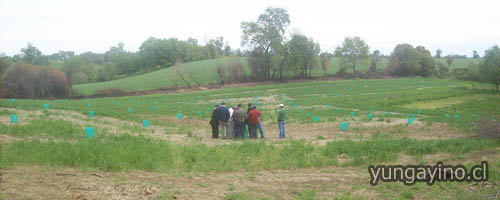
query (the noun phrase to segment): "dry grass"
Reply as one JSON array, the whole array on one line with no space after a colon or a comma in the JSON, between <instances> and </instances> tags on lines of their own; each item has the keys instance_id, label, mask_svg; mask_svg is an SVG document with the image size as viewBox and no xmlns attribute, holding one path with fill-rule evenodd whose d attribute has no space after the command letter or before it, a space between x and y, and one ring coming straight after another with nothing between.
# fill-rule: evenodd
<instances>
[{"instance_id":1,"label":"dry grass","mask_svg":"<svg viewBox=\"0 0 500 200\"><path fill-rule=\"evenodd\" d=\"M0 198L10 199L14 198L29 199L155 199L159 198L172 199L222 199L225 195L235 192L242 192L254 198L290 199L297 195L297 191L306 190L315 190L320 199L331 199L337 196L348 194L353 197L363 199L381 199L380 194L376 187L369 186L369 175L364 168L342 167L334 167L285 170L261 171L250 172L242 171L223 173L218 172L202 173L166 174L141 171L123 172L112 172L81 170L72 168L55 168L36 166L16 166L18 167L0 170L5 180L0 183ZM427 164L434 164L438 161L443 161L447 164L462 164L470 162L475 163L485 160L492 162L497 161L500 157L500 148L476 151L465 155L463 159L455 160L452 154L442 154L426 155L425 159ZM462 184L456 186L472 192L480 190L485 187L499 187L492 183L483 184ZM396 164L414 164L419 162L413 157L402 155ZM438 187L426 186L419 193L426 193L433 189L442 190Z\"/></svg>"}]
</instances>

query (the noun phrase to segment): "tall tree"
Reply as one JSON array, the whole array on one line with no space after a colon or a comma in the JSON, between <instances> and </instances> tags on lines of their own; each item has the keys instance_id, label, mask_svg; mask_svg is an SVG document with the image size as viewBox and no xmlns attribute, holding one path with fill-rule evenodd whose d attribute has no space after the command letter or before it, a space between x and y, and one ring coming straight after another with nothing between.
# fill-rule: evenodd
<instances>
[{"instance_id":1,"label":"tall tree","mask_svg":"<svg viewBox=\"0 0 500 200\"><path fill-rule=\"evenodd\" d=\"M394 50L389 58L389 66L387 70L391 75L402 76L431 76L437 74L437 65L430 53L425 47L421 46L417 46L417 48L413 48L413 46L409 44L398 44Z\"/></svg>"},{"instance_id":2,"label":"tall tree","mask_svg":"<svg viewBox=\"0 0 500 200\"><path fill-rule=\"evenodd\" d=\"M288 66L291 67L291 70L296 73L298 72L300 77L306 78L310 78L312 74L312 70L317 64L318 59L318 55L320 51L320 48L318 44L314 42L311 38L307 38L305 35L297 34L293 34L291 40L287 44L289 49L289 53Z\"/></svg>"},{"instance_id":3,"label":"tall tree","mask_svg":"<svg viewBox=\"0 0 500 200\"><path fill-rule=\"evenodd\" d=\"M224 55L224 47L227 46L227 42L225 42L223 37L221 36L220 36L213 39L209 40L208 44L214 45L212 46L215 47L216 53L217 53L217 57L223 55Z\"/></svg>"},{"instance_id":4,"label":"tall tree","mask_svg":"<svg viewBox=\"0 0 500 200\"><path fill-rule=\"evenodd\" d=\"M56 53L55 53L50 56L51 59L56 60L64 61L69 59L71 57L75 56L75 53L72 51L60 51Z\"/></svg>"},{"instance_id":5,"label":"tall tree","mask_svg":"<svg viewBox=\"0 0 500 200\"><path fill-rule=\"evenodd\" d=\"M6 71L12 64L12 62L10 58L6 56L0 56L0 78L4 71Z\"/></svg>"},{"instance_id":6,"label":"tall tree","mask_svg":"<svg viewBox=\"0 0 500 200\"><path fill-rule=\"evenodd\" d=\"M436 57L437 58L441 58L442 50L441 49L437 49L436 52L435 58Z\"/></svg>"},{"instance_id":7,"label":"tall tree","mask_svg":"<svg viewBox=\"0 0 500 200\"><path fill-rule=\"evenodd\" d=\"M40 65L47 66L49 63L48 57L42 55L42 52L36 47L32 44L31 43L27 45L27 47L21 49L21 55L19 55L19 56L21 60L22 61L28 64Z\"/></svg>"},{"instance_id":8,"label":"tall tree","mask_svg":"<svg viewBox=\"0 0 500 200\"><path fill-rule=\"evenodd\" d=\"M473 52L473 58L475 59L480 58L480 57L477 51L475 49Z\"/></svg>"},{"instance_id":9,"label":"tall tree","mask_svg":"<svg viewBox=\"0 0 500 200\"><path fill-rule=\"evenodd\" d=\"M284 37L285 32L290 22L289 16L287 10L280 8L268 7L263 14L261 14L256 22L241 22L242 36L242 45L248 45L255 49L259 47L262 51L262 56L264 56L264 62L256 62L262 64L261 68L263 68L265 79L269 79L270 78L272 63L271 59L273 52L274 54L273 47L282 44Z\"/></svg>"},{"instance_id":10,"label":"tall tree","mask_svg":"<svg viewBox=\"0 0 500 200\"><path fill-rule=\"evenodd\" d=\"M485 54L481 63L479 66L479 68L481 79L484 82L490 83L496 86L496 91L498 92L499 91L500 79L500 49L498 45L496 45L485 51Z\"/></svg>"},{"instance_id":11,"label":"tall tree","mask_svg":"<svg viewBox=\"0 0 500 200\"><path fill-rule=\"evenodd\" d=\"M357 36L356 36L352 38L346 37L343 42L342 45L336 47L335 54L336 56L340 57L340 63L342 67L352 67L353 72L357 71L356 70L356 64L360 62L366 62L369 57L368 55L369 51L369 47L365 42L364 40Z\"/></svg>"},{"instance_id":12,"label":"tall tree","mask_svg":"<svg viewBox=\"0 0 500 200\"><path fill-rule=\"evenodd\" d=\"M451 68L451 64L452 64L454 60L454 56L452 55L448 55L446 56L446 60L449 68L450 66Z\"/></svg>"},{"instance_id":13,"label":"tall tree","mask_svg":"<svg viewBox=\"0 0 500 200\"><path fill-rule=\"evenodd\" d=\"M437 65L430 52L422 46L417 46L416 50L417 52L417 65L413 66L410 75L414 76L416 76L414 75L427 77L440 74L438 71L439 66ZM445 70L447 72L447 68L445 69L443 67L443 74Z\"/></svg>"},{"instance_id":14,"label":"tall tree","mask_svg":"<svg viewBox=\"0 0 500 200\"><path fill-rule=\"evenodd\" d=\"M63 71L67 78L69 85L69 89L71 94L73 94L72 86L75 84L75 78L76 74L80 72L82 67L86 64L85 63L80 57L70 57L64 64L64 66Z\"/></svg>"},{"instance_id":15,"label":"tall tree","mask_svg":"<svg viewBox=\"0 0 500 200\"><path fill-rule=\"evenodd\" d=\"M94 53L89 51L79 54L79 55L86 63L91 64L103 64L105 59L103 54L98 53Z\"/></svg>"},{"instance_id":16,"label":"tall tree","mask_svg":"<svg viewBox=\"0 0 500 200\"><path fill-rule=\"evenodd\" d=\"M331 64L331 60L327 52L323 52L319 55L320 59L321 69L323 70L324 74L325 77L327 74L328 68L329 68Z\"/></svg>"},{"instance_id":17,"label":"tall tree","mask_svg":"<svg viewBox=\"0 0 500 200\"><path fill-rule=\"evenodd\" d=\"M377 66L380 59L380 52L379 50L375 50L372 54L371 59L369 71L371 74L375 74L377 70Z\"/></svg>"},{"instance_id":18,"label":"tall tree","mask_svg":"<svg viewBox=\"0 0 500 200\"><path fill-rule=\"evenodd\" d=\"M3 74L12 64L12 62L10 58L6 56L4 56L0 54L0 89L2 85L2 79L1 79ZM1 93L0 96L2 96Z\"/></svg>"}]
</instances>

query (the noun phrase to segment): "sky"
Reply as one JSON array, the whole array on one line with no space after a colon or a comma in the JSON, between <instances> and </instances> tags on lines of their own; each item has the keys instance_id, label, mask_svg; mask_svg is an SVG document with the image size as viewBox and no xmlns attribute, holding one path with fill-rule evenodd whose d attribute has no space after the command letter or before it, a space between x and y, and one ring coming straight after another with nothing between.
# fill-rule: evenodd
<instances>
[{"instance_id":1,"label":"sky","mask_svg":"<svg viewBox=\"0 0 500 200\"><path fill-rule=\"evenodd\" d=\"M241 35L240 22L245 21L256 21L258 17L268 6L282 7L288 10L291 22L287 36L293 32L297 32L312 38L320 44L322 51L333 52L336 46L341 44L345 37L360 36L370 47L370 51L380 50L382 54L389 55L397 44L406 43L424 46L434 54L437 49L442 49L443 55L456 54L472 56L472 50L477 50L482 56L489 47L500 43L500 0L465 1L459 0L381 0L371 1L351 0L347 1L327 0L323 1L311 0L302 1L284 0L254 0L250 1L230 0L178 0L174 1L160 0L68 0L0 0L0 52L10 56L19 53L20 49L31 43L41 50L43 54L50 54L62 50L80 53L88 51L103 53L120 42L125 43L125 50L138 51L139 45L150 37L163 38L175 37L184 40L190 37L195 38L202 44L215 37L222 36L233 49L241 48Z\"/></svg>"}]
</instances>

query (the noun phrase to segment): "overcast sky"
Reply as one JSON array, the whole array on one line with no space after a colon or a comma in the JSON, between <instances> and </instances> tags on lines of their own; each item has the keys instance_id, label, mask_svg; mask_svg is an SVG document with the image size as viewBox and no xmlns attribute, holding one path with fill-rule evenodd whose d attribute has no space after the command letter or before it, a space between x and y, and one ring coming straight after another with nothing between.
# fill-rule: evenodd
<instances>
[{"instance_id":1,"label":"overcast sky","mask_svg":"<svg viewBox=\"0 0 500 200\"><path fill-rule=\"evenodd\" d=\"M89 51L102 53L119 42L123 42L127 50L138 51L139 45L149 37L166 38L175 37L183 40L193 36L202 44L209 39L218 36L223 36L233 48L241 48L241 21L256 21L258 16L269 6L282 7L288 10L291 21L289 29L307 35L320 43L322 51L332 52L345 36L360 36L370 45L370 51L379 50L384 54L390 54L397 43L407 43L424 46L434 54L436 49L441 48L444 54L464 54L471 56L474 49L482 55L487 48L500 43L500 0L463 1L459 0L414 0L410 1L398 0L376 0L372 1L350 0L339 1L333 0L322 1L308 0L295 1L287 0L247 0L243 1L229 0L218 1L214 0L177 0L173 1L161 0L138 0L134 1L118 0L0 0L0 52L9 55L15 54L29 43L35 44L45 55L62 50L74 51L78 53Z\"/></svg>"}]
</instances>

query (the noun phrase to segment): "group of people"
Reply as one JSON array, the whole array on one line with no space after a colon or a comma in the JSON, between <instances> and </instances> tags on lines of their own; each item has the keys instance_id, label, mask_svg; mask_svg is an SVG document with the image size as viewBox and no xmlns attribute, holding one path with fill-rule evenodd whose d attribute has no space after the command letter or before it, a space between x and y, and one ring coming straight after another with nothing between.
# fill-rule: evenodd
<instances>
[{"instance_id":1,"label":"group of people","mask_svg":"<svg viewBox=\"0 0 500 200\"><path fill-rule=\"evenodd\" d=\"M210 124L212 128L212 138L219 138L219 132L222 139L241 138L246 138L257 139L257 130L259 130L261 138L264 138L264 131L260 119L262 114L257 110L256 105L252 105L252 103L248 103L248 107L245 113L241 104L230 108L226 107L225 102L221 102L221 104L216 104L212 113ZM279 127L279 138L285 138L285 129L286 113L283 103L278 106L279 109L277 122Z\"/></svg>"}]
</instances>

